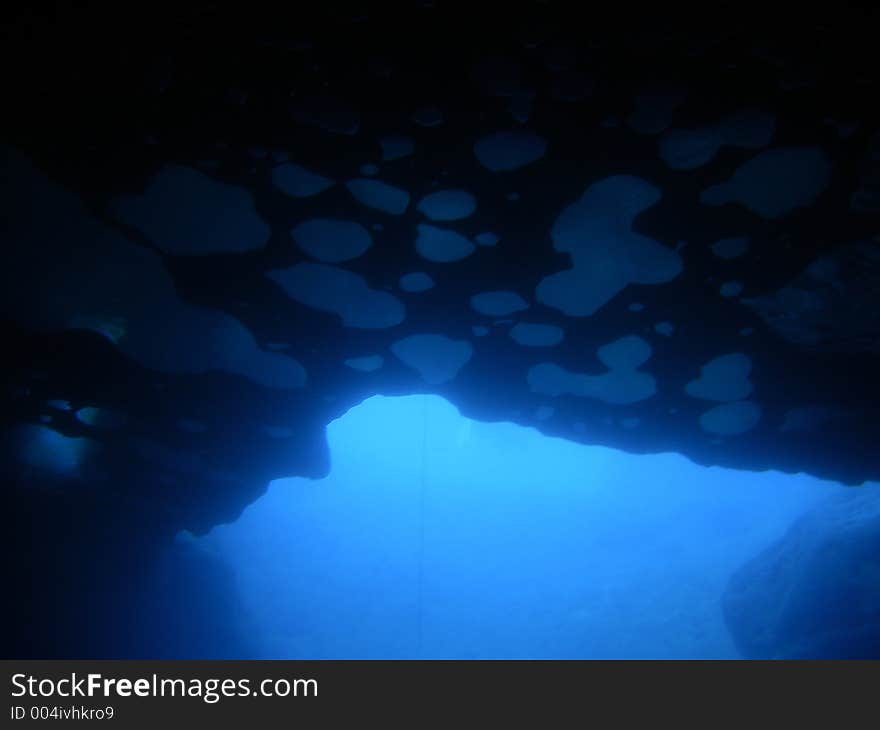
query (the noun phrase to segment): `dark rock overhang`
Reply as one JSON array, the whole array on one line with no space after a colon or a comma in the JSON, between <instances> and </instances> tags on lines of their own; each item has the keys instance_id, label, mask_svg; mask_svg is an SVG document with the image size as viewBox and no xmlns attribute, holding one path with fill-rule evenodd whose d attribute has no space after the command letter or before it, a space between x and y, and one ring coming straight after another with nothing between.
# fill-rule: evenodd
<instances>
[{"instance_id":1,"label":"dark rock overhang","mask_svg":"<svg viewBox=\"0 0 880 730\"><path fill-rule=\"evenodd\" d=\"M876 455L880 290L877 81L870 40L872 13L841 10L833 17L758 18L735 6L693 16L621 12L587 25L564 7L544 2L470 12L440 2L352 10L329 4L313 13L226 14L209 5L172 14L57 7L51 17L23 16L11 28L7 67L15 69L3 159L4 238L3 307L7 378L3 458L17 501L60 490L64 501L168 531L203 530L232 518L275 477L323 475L329 466L322 427L368 395L428 392L444 395L470 417L530 424L547 434L639 452L677 451L705 465L806 472L852 484L880 477ZM47 432L85 441L74 474L52 474L21 460L22 444ZM295 229L317 218L354 225L337 236L331 228ZM446 190L470 194L426 202L427 196Z\"/></svg>"}]
</instances>

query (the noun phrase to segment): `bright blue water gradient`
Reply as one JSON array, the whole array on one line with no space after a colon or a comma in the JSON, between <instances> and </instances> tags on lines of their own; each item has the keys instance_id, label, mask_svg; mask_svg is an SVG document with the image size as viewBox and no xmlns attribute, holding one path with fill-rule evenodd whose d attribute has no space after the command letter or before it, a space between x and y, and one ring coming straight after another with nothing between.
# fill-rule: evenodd
<instances>
[{"instance_id":1,"label":"bright blue water gradient","mask_svg":"<svg viewBox=\"0 0 880 730\"><path fill-rule=\"evenodd\" d=\"M470 421L440 396L371 397L328 426L333 471L325 480L280 479L233 524L220 526L196 543L224 558L233 567L255 639L264 658L731 658L738 657L721 616L720 597L730 572L780 536L797 516L842 486L807 476L701 467L676 454L642 456L545 437L533 429L510 424Z\"/></svg>"}]
</instances>

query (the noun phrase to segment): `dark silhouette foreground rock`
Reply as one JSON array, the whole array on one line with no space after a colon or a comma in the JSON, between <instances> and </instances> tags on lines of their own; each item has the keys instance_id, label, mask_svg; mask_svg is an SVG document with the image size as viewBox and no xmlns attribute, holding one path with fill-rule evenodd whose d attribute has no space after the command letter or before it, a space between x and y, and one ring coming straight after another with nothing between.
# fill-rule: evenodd
<instances>
[{"instance_id":1,"label":"dark silhouette foreground rock","mask_svg":"<svg viewBox=\"0 0 880 730\"><path fill-rule=\"evenodd\" d=\"M836 495L801 517L780 541L750 561L734 574L723 597L723 611L729 628L740 651L748 658L805 659L880 659L880 599L877 589L880 584L880 491L866 487Z\"/></svg>"}]
</instances>

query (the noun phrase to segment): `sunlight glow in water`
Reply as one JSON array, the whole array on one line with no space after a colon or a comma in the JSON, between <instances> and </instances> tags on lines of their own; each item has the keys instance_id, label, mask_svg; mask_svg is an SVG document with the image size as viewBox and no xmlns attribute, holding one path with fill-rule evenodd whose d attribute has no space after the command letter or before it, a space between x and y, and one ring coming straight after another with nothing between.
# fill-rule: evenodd
<instances>
[{"instance_id":1,"label":"sunlight glow in water","mask_svg":"<svg viewBox=\"0 0 880 730\"><path fill-rule=\"evenodd\" d=\"M836 485L809 477L699 467L677 454L641 456L545 437L535 430L507 423L485 423L468 420L440 396L372 397L327 426L333 466L327 479L280 479L233 524L218 527L197 543L223 557L234 569L253 632L266 658L536 658L737 657L722 619L719 600L730 572L783 534L793 519L832 491Z\"/></svg>"}]
</instances>

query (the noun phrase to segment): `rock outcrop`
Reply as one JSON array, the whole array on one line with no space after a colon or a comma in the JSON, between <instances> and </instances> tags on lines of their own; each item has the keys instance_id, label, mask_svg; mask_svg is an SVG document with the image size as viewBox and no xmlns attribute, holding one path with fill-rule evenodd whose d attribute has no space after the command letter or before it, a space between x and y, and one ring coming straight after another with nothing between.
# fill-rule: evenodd
<instances>
[{"instance_id":1,"label":"rock outcrop","mask_svg":"<svg viewBox=\"0 0 880 730\"><path fill-rule=\"evenodd\" d=\"M880 659L880 521L880 492L874 487L867 487L836 495L798 520L781 540L750 561L732 576L723 598L723 610L727 624L740 651L747 658L768 659Z\"/></svg>"},{"instance_id":2,"label":"rock outcrop","mask_svg":"<svg viewBox=\"0 0 880 730\"><path fill-rule=\"evenodd\" d=\"M641 15L628 7L585 21L557 2L508 3L502 10L438 2L364 4L364 13L333 1L227 14L210 2L178 8L53 4L19 8L5 36L4 142L0 151L0 218L4 247L0 278L0 334L5 348L0 423L4 506L13 524L4 535L44 573L40 583L16 572L15 627L56 599L49 586L68 575L69 556L130 555L134 540L154 547L184 529L199 535L235 517L276 478L329 472L324 426L372 394L437 393L474 419L531 425L548 435L641 453L674 451L706 465L802 472L855 485L880 478L875 442L880 423L877 161L878 81L874 16L868 11L769 14L726 5L681 14L662 6Z\"/></svg>"}]
</instances>

